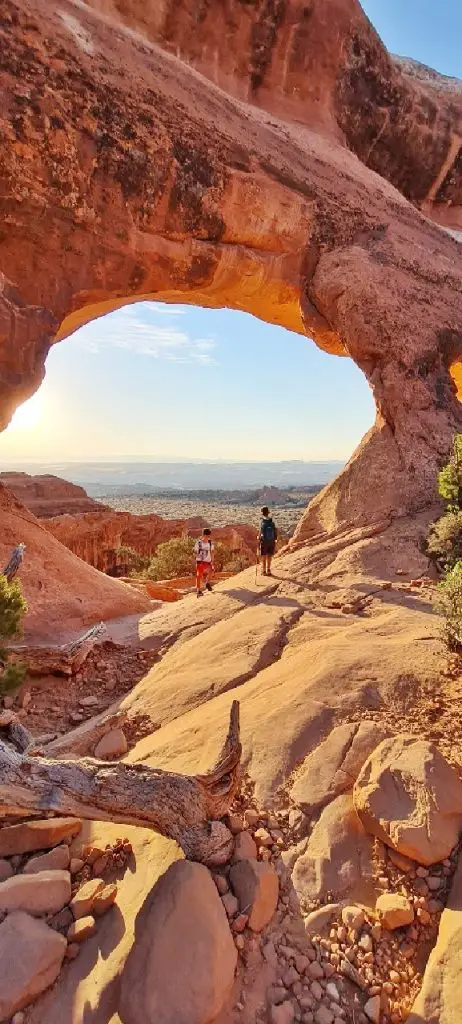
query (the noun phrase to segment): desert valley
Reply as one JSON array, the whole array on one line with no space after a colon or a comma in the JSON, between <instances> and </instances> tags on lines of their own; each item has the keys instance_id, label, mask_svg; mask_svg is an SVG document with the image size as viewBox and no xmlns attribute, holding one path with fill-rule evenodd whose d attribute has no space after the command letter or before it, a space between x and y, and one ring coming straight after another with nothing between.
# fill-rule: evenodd
<instances>
[{"instance_id":1,"label":"desert valley","mask_svg":"<svg viewBox=\"0 0 462 1024\"><path fill-rule=\"evenodd\" d=\"M328 482L192 490L84 488L52 473L0 472L0 969L1 1024L459 1024L462 1019L462 368L462 83L410 60L390 55L357 0L215 0L148 3L6 0L0 26L1 64L0 408L2 429L41 384L50 347L64 345L76 329L136 300L239 310L312 339L323 352L353 361L369 383L376 409L375 422L345 466ZM212 591L196 597L194 543L211 527L216 550ZM280 533L270 575L263 575L259 558L260 505L272 508ZM209 340L201 339L196 354L206 367Z\"/></svg>"}]
</instances>

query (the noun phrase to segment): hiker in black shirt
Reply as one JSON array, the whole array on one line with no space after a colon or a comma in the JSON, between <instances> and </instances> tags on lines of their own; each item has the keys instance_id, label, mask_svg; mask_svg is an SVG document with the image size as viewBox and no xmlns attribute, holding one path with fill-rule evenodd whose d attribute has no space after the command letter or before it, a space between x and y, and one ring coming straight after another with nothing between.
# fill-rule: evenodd
<instances>
[{"instance_id":1,"label":"hiker in black shirt","mask_svg":"<svg viewBox=\"0 0 462 1024\"><path fill-rule=\"evenodd\" d=\"M275 552L276 544L278 533L276 526L269 513L268 507L264 506L261 510L262 516L258 541L262 567L262 574L266 576L271 576L271 562Z\"/></svg>"}]
</instances>

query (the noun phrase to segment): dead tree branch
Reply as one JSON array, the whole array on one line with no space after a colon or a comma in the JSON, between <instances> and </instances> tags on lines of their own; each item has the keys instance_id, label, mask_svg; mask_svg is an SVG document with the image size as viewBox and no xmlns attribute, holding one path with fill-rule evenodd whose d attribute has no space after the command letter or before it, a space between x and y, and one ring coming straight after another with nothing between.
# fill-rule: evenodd
<instances>
[{"instance_id":1,"label":"dead tree branch","mask_svg":"<svg viewBox=\"0 0 462 1024\"><path fill-rule=\"evenodd\" d=\"M215 766L206 775L186 776L153 768L143 764L111 763L88 759L62 761L30 756L13 749L0 740L0 816L27 815L50 810L72 816L149 827L165 836L176 840L188 858L212 865L224 863L230 855L233 840L230 832L220 820L226 813L238 787L241 752L239 725L239 703L234 701L231 708L229 730L222 752Z\"/></svg>"}]
</instances>

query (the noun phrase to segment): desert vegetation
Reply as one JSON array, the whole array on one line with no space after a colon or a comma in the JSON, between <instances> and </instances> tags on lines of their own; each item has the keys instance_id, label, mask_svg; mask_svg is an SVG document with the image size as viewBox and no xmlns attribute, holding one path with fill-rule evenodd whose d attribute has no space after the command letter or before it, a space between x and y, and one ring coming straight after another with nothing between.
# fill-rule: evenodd
<instances>
[{"instance_id":1,"label":"desert vegetation","mask_svg":"<svg viewBox=\"0 0 462 1024\"><path fill-rule=\"evenodd\" d=\"M155 555L150 559L140 559L144 563L139 569L134 568L132 575L157 581L192 575L194 571L194 539L190 537L180 537L171 539L159 545ZM214 555L214 564L216 571L223 571L233 573L246 568L249 563L245 553L235 552L227 545L220 541L215 544Z\"/></svg>"},{"instance_id":2,"label":"desert vegetation","mask_svg":"<svg viewBox=\"0 0 462 1024\"><path fill-rule=\"evenodd\" d=\"M431 528L428 541L428 554L442 572L443 576L438 586L435 601L435 608L443 616L445 641L451 650L462 648L462 434L457 434L454 439L450 458L439 474L438 479L438 487L439 493L446 503L446 510Z\"/></svg>"},{"instance_id":3,"label":"desert vegetation","mask_svg":"<svg viewBox=\"0 0 462 1024\"><path fill-rule=\"evenodd\" d=\"M0 695L4 696L15 691L21 683L24 677L24 668L18 664L9 664L8 642L20 633L21 622L24 615L27 610L27 606L22 594L20 585L18 581L8 582L5 576L0 575Z\"/></svg>"}]
</instances>

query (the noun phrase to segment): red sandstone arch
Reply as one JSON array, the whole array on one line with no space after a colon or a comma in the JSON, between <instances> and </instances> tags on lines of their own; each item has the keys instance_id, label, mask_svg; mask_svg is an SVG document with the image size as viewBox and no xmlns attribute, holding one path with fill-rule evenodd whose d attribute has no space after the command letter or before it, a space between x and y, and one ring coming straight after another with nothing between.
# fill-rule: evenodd
<instances>
[{"instance_id":1,"label":"red sandstone arch","mask_svg":"<svg viewBox=\"0 0 462 1024\"><path fill-rule=\"evenodd\" d=\"M350 355L364 372L374 392L378 420L340 477L312 504L299 529L301 539L321 531L413 513L433 502L435 473L462 421L450 368L462 358L462 269L460 244L427 217L456 227L461 224L462 176L458 138L462 139L462 93L460 87L415 65L397 65L386 52L355 0L333 0L326 22L324 0L259 0L250 6L239 0L166 0L160 12L157 4L93 3L94 11L77 1L65 0L53 11L45 0L5 0L0 65L5 101L0 162L2 228L0 238L0 415L5 426L15 406L38 387L49 346L89 319L119 305L144 298L237 308L309 335L326 351Z\"/></svg>"}]
</instances>

